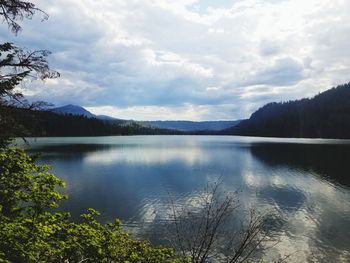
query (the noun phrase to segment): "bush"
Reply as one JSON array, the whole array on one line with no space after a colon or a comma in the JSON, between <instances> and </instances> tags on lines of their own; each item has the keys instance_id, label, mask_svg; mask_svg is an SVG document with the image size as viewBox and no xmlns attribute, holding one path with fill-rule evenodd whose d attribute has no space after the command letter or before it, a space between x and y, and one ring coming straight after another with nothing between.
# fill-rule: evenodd
<instances>
[{"instance_id":1,"label":"bush","mask_svg":"<svg viewBox=\"0 0 350 263\"><path fill-rule=\"evenodd\" d=\"M151 246L150 242L133 240L123 229L119 220L104 225L98 222L97 218L99 214L96 210L90 209L82 217L82 223L75 223L71 221L69 213L52 212L52 208L58 207L58 202L66 198L55 189L65 185L62 181L49 172L49 166L38 164L21 149L9 148L0 152L0 262L85 262L173 262L189 262L187 258L176 256L175 251L169 248Z\"/></svg>"}]
</instances>

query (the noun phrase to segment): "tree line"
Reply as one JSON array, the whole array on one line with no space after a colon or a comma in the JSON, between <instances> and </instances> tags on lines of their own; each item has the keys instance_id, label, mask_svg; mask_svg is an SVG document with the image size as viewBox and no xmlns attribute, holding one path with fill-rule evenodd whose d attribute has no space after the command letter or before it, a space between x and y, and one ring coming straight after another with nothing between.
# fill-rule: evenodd
<instances>
[{"instance_id":1,"label":"tree line","mask_svg":"<svg viewBox=\"0 0 350 263\"><path fill-rule=\"evenodd\" d=\"M328 90L319 94L312 98L307 98L299 100L276 103L276 102L267 104L253 113L249 119L241 122L237 125L229 129L224 130L223 134L251 136L276 137L309 138L327 138L350 139L350 82Z\"/></svg>"},{"instance_id":2,"label":"tree line","mask_svg":"<svg viewBox=\"0 0 350 263\"><path fill-rule=\"evenodd\" d=\"M68 114L59 114L49 111L38 109L40 110L7 106L0 109L1 110L5 111L17 121L15 122L21 126L15 130L11 128L12 136L21 137L30 137L55 136L59 137L70 136L101 136L124 135L166 135L183 134L179 131L157 128L134 121L114 120L103 120L95 118L91 118L80 115Z\"/></svg>"}]
</instances>

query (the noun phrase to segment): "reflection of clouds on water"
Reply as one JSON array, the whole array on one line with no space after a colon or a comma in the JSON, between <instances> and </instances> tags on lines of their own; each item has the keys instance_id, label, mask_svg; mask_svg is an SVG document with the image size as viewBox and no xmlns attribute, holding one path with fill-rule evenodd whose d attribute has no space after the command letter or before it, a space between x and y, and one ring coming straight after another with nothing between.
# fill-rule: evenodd
<instances>
[{"instance_id":1,"label":"reflection of clouds on water","mask_svg":"<svg viewBox=\"0 0 350 263\"><path fill-rule=\"evenodd\" d=\"M350 239L347 238L349 242L344 244L345 233L339 232L339 225L345 226L350 224L348 216L350 214L349 197L349 193L324 180L319 180L317 175L296 169L280 167L279 169L274 169L272 173L263 175L250 170L242 171L242 180L249 191L257 193L255 203L264 205L257 208L261 211L271 211L276 210L281 215L285 222L278 232L280 242L271 249L269 251L266 259L272 260L278 252L282 257L292 253L296 252L295 256L288 261L295 262L345 262L349 260L350 254L349 249ZM243 200L245 202L252 202L252 198ZM338 241L337 235L343 236Z\"/></svg>"},{"instance_id":2,"label":"reflection of clouds on water","mask_svg":"<svg viewBox=\"0 0 350 263\"><path fill-rule=\"evenodd\" d=\"M223 179L223 191L232 191L239 190L240 212L254 206L261 213L275 212L282 215L282 219L271 218L270 230L282 241L268 251L267 260L278 254L284 255L297 251L287 262L348 262L350 247L350 194L348 186L347 169L350 146L314 145L284 144L276 143L276 139L261 139L226 137L171 137L153 137L127 137L63 139L65 143L59 145L60 139L48 139L40 144L44 153L42 160L50 160L57 174L68 183L68 190L71 197L65 208L74 212L80 211L82 207L96 207L109 220L116 216L132 227L139 237L145 237L144 232L153 233L159 230L161 225L167 225L171 208L171 197L177 209L183 205L197 210L203 189L207 182L219 177ZM244 213L237 213L242 218ZM308 144L309 140L301 140Z\"/></svg>"},{"instance_id":3,"label":"reflection of clouds on water","mask_svg":"<svg viewBox=\"0 0 350 263\"><path fill-rule=\"evenodd\" d=\"M282 229L277 233L279 237L279 243L275 245L272 250L268 250L267 257L272 259L274 253L278 253L282 256L285 256L289 254L295 254L286 262L348 262L350 255L348 248L348 244L343 244L344 247L334 242L334 237L329 236L330 240L324 239L328 234L326 229L324 229L321 223L324 220L329 220L327 213L324 213L312 215L306 208L300 209L293 213L285 214L284 215L286 222ZM337 219L331 223L334 224L338 224Z\"/></svg>"},{"instance_id":4,"label":"reflection of clouds on water","mask_svg":"<svg viewBox=\"0 0 350 263\"><path fill-rule=\"evenodd\" d=\"M243 180L246 185L246 186L250 187L255 188L261 187L263 178L261 176L255 175L254 175L252 171L244 171L242 174Z\"/></svg>"},{"instance_id":5,"label":"reflection of clouds on water","mask_svg":"<svg viewBox=\"0 0 350 263\"><path fill-rule=\"evenodd\" d=\"M142 205L137 216L137 220L147 224L151 224L160 221L172 220L174 209L178 214L184 208L193 212L198 211L202 208L203 202L205 196L210 196L204 191L196 191L190 193L186 195L180 195L176 196L170 195L165 195L161 198L157 197L153 199L144 200Z\"/></svg>"},{"instance_id":6,"label":"reflection of clouds on water","mask_svg":"<svg viewBox=\"0 0 350 263\"><path fill-rule=\"evenodd\" d=\"M84 157L84 162L90 164L114 164L122 162L131 163L137 163L150 165L157 164L164 164L173 161L180 161L192 166L197 163L204 163L208 161L207 155L198 147L186 147L185 150L181 147L164 148L154 147L126 147L124 148L110 149L110 150L87 153Z\"/></svg>"},{"instance_id":7,"label":"reflection of clouds on water","mask_svg":"<svg viewBox=\"0 0 350 263\"><path fill-rule=\"evenodd\" d=\"M314 140L309 140L310 144L290 143L262 143L252 144L249 150L254 157L271 169L289 169L292 171L300 171L301 175L310 174L314 176L319 180L327 181L338 185L342 187L346 186L350 187L350 178L348 175L348 165L349 161L350 145L349 143L339 144L326 144L320 143L316 144Z\"/></svg>"}]
</instances>

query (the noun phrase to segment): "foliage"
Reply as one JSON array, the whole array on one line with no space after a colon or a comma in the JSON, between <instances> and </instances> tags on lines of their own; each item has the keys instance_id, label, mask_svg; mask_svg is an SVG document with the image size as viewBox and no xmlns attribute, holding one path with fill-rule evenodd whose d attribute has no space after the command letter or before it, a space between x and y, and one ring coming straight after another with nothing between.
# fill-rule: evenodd
<instances>
[{"instance_id":1,"label":"foliage","mask_svg":"<svg viewBox=\"0 0 350 263\"><path fill-rule=\"evenodd\" d=\"M350 138L350 83L331 89L319 94L313 98L279 103L270 103L264 106L252 114L250 119L240 122L238 125L224 131L225 134L252 136L277 137L312 138L339 138L341 139Z\"/></svg>"},{"instance_id":2,"label":"foliage","mask_svg":"<svg viewBox=\"0 0 350 263\"><path fill-rule=\"evenodd\" d=\"M48 172L48 166L44 165L42 166L33 161L33 159L20 150L10 148L0 153L0 195L2 214L5 216L12 218L22 213L37 214L47 209L57 207L57 203L65 197L61 195L55 190L55 185L64 186L64 183L56 177Z\"/></svg>"},{"instance_id":3,"label":"foliage","mask_svg":"<svg viewBox=\"0 0 350 263\"><path fill-rule=\"evenodd\" d=\"M71 222L69 213L53 212L52 208L57 207L59 201L66 198L56 190L56 186L64 186L63 182L48 171L49 167L45 165L39 165L20 149L11 148L4 150L0 154L0 262L104 262L173 262L188 262L186 258L177 257L172 249L161 247L153 247L149 242L133 240L122 228L119 220L103 225L97 221L98 212L92 209L83 214L81 223Z\"/></svg>"},{"instance_id":4,"label":"foliage","mask_svg":"<svg viewBox=\"0 0 350 263\"><path fill-rule=\"evenodd\" d=\"M17 47L12 43L4 42L6 43L0 44L0 96L2 98L6 96L13 99L19 99L23 94L14 91L14 88L27 77L44 79L49 78L54 78L60 76L57 72L50 70L46 59L50 52L46 50L39 50L33 51L25 50L21 48Z\"/></svg>"},{"instance_id":5,"label":"foliage","mask_svg":"<svg viewBox=\"0 0 350 263\"><path fill-rule=\"evenodd\" d=\"M16 118L16 116L12 115L12 111L8 111L8 106L15 106L25 108L37 107L38 103L30 104L24 100L22 94L16 87L26 79L34 79L39 78L43 80L49 78L54 78L59 77L59 73L50 69L46 60L50 52L46 50L29 50L19 47L12 43L6 42L0 44L0 125L0 148L8 143L13 136L18 135L22 130L23 126ZM48 15L38 8L33 3L17 0L0 0L0 16L12 32L16 34L22 29L18 22L25 18L30 19L37 11L44 15L44 19L48 19Z\"/></svg>"}]
</instances>

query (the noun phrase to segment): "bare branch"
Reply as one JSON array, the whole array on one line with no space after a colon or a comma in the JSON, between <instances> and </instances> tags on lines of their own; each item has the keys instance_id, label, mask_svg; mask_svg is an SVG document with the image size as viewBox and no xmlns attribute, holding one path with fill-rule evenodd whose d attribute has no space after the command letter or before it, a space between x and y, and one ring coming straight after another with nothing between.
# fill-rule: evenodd
<instances>
[{"instance_id":1,"label":"bare branch","mask_svg":"<svg viewBox=\"0 0 350 263\"><path fill-rule=\"evenodd\" d=\"M173 199L171 199L172 218L174 223L173 236L173 242L180 251L182 255L186 255L190 257L192 263L219 262L233 263L238 262L245 262L250 259L254 259L254 254L261 246L265 246L265 242L270 241L270 237L264 228L267 216L258 214L253 209L249 211L248 216L240 227L229 228L230 224L237 221L234 217L241 216L244 211L239 210L239 215L237 209L240 207L236 193L223 193L220 188L222 183L215 183L213 184L208 184L206 188L198 197L195 202L191 201L191 205L186 206L186 202L180 209L176 207Z\"/></svg>"},{"instance_id":2,"label":"bare branch","mask_svg":"<svg viewBox=\"0 0 350 263\"><path fill-rule=\"evenodd\" d=\"M24 18L31 19L37 11L42 14L42 20L47 20L49 15L42 10L36 7L35 4L29 2L17 0L0 0L0 16L2 16L4 21L8 26L13 33L16 34L21 31L21 27L18 22L23 20Z\"/></svg>"},{"instance_id":3,"label":"bare branch","mask_svg":"<svg viewBox=\"0 0 350 263\"><path fill-rule=\"evenodd\" d=\"M50 52L46 50L42 50L32 51L22 49L15 46L11 43L4 43L0 45L0 96L5 96L11 97L15 99L19 94L15 93L13 90L18 84L26 78L39 78L43 80L49 78L54 78L59 77L59 73L50 69L46 59Z\"/></svg>"}]
</instances>

